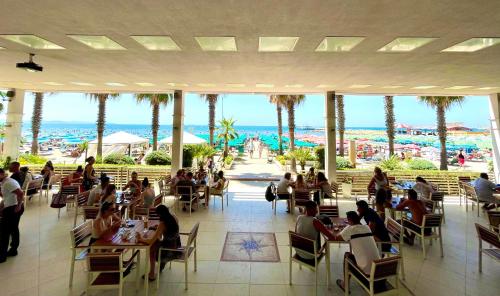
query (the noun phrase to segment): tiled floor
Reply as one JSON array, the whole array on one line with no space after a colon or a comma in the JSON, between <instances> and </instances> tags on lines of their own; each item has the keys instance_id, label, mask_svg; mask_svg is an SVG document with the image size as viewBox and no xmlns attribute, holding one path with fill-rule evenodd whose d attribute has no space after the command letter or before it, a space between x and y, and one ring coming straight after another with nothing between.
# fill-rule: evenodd
<instances>
[{"instance_id":1,"label":"tiled floor","mask_svg":"<svg viewBox=\"0 0 500 296\"><path fill-rule=\"evenodd\" d=\"M314 277L311 271L293 266L293 286L288 285L288 259L289 255L287 230L294 228L294 217L284 213L284 203L279 204L278 214L274 217L270 204L263 199L264 184L231 182L232 199L222 214L219 200L209 209L200 209L190 217L182 212L178 214L183 231L188 231L197 220L201 222L198 240L198 271L189 270L189 290L184 290L183 265L173 264L171 270L166 269L160 278L160 290L156 290L156 282L150 286L151 295L297 295L314 295ZM440 257L438 244L429 247L428 258L424 262L418 242L414 247L405 247L406 288L401 287L400 295L497 295L500 288L500 264L487 257L483 260L483 273L479 275L477 265L477 241L473 222L487 223L484 217L477 218L474 212L467 212L457 204L453 202L446 204L447 217L444 232L445 258ZM73 288L68 290L68 279L70 259L69 240L69 231L72 225L73 212L62 211L61 220L57 220L57 210L49 208L46 204L35 201L29 204L21 222L21 245L18 256L0 265L0 295L81 295L85 293L85 275L83 262L78 262ZM281 259L280 263L219 262L226 231L250 231L275 232ZM348 246L332 246L332 282L341 276L342 256ZM320 269L320 285L317 295L343 295L335 285L330 291L325 288L326 278L324 264ZM125 295L136 295L134 282L135 276L127 280ZM354 208L354 204L348 200L340 203L341 213ZM91 293L95 295L117 295L116 291ZM352 295L364 295L354 283Z\"/></svg>"}]
</instances>

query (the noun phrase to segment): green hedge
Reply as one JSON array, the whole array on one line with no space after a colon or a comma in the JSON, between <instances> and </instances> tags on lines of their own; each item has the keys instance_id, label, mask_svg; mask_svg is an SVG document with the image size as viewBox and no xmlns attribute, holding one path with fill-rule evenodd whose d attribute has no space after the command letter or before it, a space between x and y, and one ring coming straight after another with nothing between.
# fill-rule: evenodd
<instances>
[{"instance_id":1,"label":"green hedge","mask_svg":"<svg viewBox=\"0 0 500 296\"><path fill-rule=\"evenodd\" d=\"M122 165L127 164L131 164L131 165L135 164L135 161L129 156L125 155L121 153L111 153L104 158L103 163L108 164L120 164Z\"/></svg>"},{"instance_id":2,"label":"green hedge","mask_svg":"<svg viewBox=\"0 0 500 296\"><path fill-rule=\"evenodd\" d=\"M163 151L154 151L152 152L146 156L145 160L146 164L151 165L170 165L171 163L171 159L169 155L165 152Z\"/></svg>"},{"instance_id":3,"label":"green hedge","mask_svg":"<svg viewBox=\"0 0 500 296\"><path fill-rule=\"evenodd\" d=\"M318 168L319 169L324 169L325 167L325 147L323 146L317 146L314 150L314 151L316 158L316 165Z\"/></svg>"},{"instance_id":4,"label":"green hedge","mask_svg":"<svg viewBox=\"0 0 500 296\"><path fill-rule=\"evenodd\" d=\"M383 160L379 163L379 166L382 170L387 171L399 170L404 169L404 167L400 159L397 155L392 155L390 158Z\"/></svg>"},{"instance_id":5,"label":"green hedge","mask_svg":"<svg viewBox=\"0 0 500 296\"><path fill-rule=\"evenodd\" d=\"M341 157L336 157L336 169L338 170L342 170L349 169L353 167L351 163L348 159Z\"/></svg>"},{"instance_id":6,"label":"green hedge","mask_svg":"<svg viewBox=\"0 0 500 296\"><path fill-rule=\"evenodd\" d=\"M413 170L437 170L438 168L430 161L424 159L412 158L406 162L407 168Z\"/></svg>"},{"instance_id":7,"label":"green hedge","mask_svg":"<svg viewBox=\"0 0 500 296\"><path fill-rule=\"evenodd\" d=\"M22 165L27 164L45 164L47 161L47 159L43 157L38 155L26 154L20 154L18 159L20 164Z\"/></svg>"}]
</instances>

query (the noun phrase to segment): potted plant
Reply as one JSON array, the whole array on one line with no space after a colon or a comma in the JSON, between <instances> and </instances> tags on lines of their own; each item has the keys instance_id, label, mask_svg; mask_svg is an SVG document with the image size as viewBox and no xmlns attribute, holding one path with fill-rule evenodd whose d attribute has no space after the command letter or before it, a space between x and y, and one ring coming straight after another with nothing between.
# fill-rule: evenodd
<instances>
[{"instance_id":1,"label":"potted plant","mask_svg":"<svg viewBox=\"0 0 500 296\"><path fill-rule=\"evenodd\" d=\"M343 178L341 184L342 182L342 194L344 198L351 198L352 196L352 188L353 178L351 177L347 177L347 176Z\"/></svg>"}]
</instances>

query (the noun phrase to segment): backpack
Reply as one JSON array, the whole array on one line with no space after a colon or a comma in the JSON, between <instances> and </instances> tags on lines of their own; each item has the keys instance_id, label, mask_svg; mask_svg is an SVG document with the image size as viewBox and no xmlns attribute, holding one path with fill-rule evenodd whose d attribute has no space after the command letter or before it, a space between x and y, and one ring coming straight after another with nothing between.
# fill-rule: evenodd
<instances>
[{"instance_id":1,"label":"backpack","mask_svg":"<svg viewBox=\"0 0 500 296\"><path fill-rule=\"evenodd\" d=\"M269 186L266 188L265 197L268 202L271 202L275 200L276 198L276 193L275 195L276 189L276 187L272 181Z\"/></svg>"}]
</instances>

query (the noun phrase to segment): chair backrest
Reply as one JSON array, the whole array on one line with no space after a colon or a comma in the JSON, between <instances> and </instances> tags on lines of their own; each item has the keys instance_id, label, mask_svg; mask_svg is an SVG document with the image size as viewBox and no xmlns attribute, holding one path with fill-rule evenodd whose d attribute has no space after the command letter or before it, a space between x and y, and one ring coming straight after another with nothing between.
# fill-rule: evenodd
<instances>
[{"instance_id":1,"label":"chair backrest","mask_svg":"<svg viewBox=\"0 0 500 296\"><path fill-rule=\"evenodd\" d=\"M185 246L190 247L193 242L197 239L198 231L200 223L201 222L197 222L192 228L188 237L187 244L187 245Z\"/></svg>"},{"instance_id":2,"label":"chair backrest","mask_svg":"<svg viewBox=\"0 0 500 296\"><path fill-rule=\"evenodd\" d=\"M475 188L471 185L467 183L464 183L463 186L466 196L471 199L477 199Z\"/></svg>"},{"instance_id":3,"label":"chair backrest","mask_svg":"<svg viewBox=\"0 0 500 296\"><path fill-rule=\"evenodd\" d=\"M99 212L99 208L94 206L84 206L83 209L84 220L95 220Z\"/></svg>"},{"instance_id":4,"label":"chair backrest","mask_svg":"<svg viewBox=\"0 0 500 296\"><path fill-rule=\"evenodd\" d=\"M314 256L315 256L316 247L316 243L315 241L300 235L298 233L291 231L289 231L290 246L294 248L310 254Z\"/></svg>"},{"instance_id":5,"label":"chair backrest","mask_svg":"<svg viewBox=\"0 0 500 296\"><path fill-rule=\"evenodd\" d=\"M333 193L338 193L339 186L338 183L332 181L330 185L332 192Z\"/></svg>"},{"instance_id":6,"label":"chair backrest","mask_svg":"<svg viewBox=\"0 0 500 296\"><path fill-rule=\"evenodd\" d=\"M479 239L484 241L498 248L500 248L500 238L498 234L477 223L475 223L476 230L478 235Z\"/></svg>"},{"instance_id":7,"label":"chair backrest","mask_svg":"<svg viewBox=\"0 0 500 296\"><path fill-rule=\"evenodd\" d=\"M403 226L391 217L389 217L387 218L386 227L390 235L397 241L401 241L403 237L402 235L403 231Z\"/></svg>"},{"instance_id":8,"label":"chair backrest","mask_svg":"<svg viewBox=\"0 0 500 296\"><path fill-rule=\"evenodd\" d=\"M163 193L158 194L154 199L153 202L153 207L155 207L155 208L162 203L163 197Z\"/></svg>"},{"instance_id":9,"label":"chair backrest","mask_svg":"<svg viewBox=\"0 0 500 296\"><path fill-rule=\"evenodd\" d=\"M228 191L229 183L229 179L226 178L225 181L223 189L224 192L227 192Z\"/></svg>"},{"instance_id":10,"label":"chair backrest","mask_svg":"<svg viewBox=\"0 0 500 296\"><path fill-rule=\"evenodd\" d=\"M119 272L122 268L122 253L118 252L107 252L105 253L91 253L87 256L88 270L90 272Z\"/></svg>"},{"instance_id":11,"label":"chair backrest","mask_svg":"<svg viewBox=\"0 0 500 296\"><path fill-rule=\"evenodd\" d=\"M80 193L76 196L76 200L77 206L82 206L86 205L89 197L90 191L89 189L88 191L87 191Z\"/></svg>"},{"instance_id":12,"label":"chair backrest","mask_svg":"<svg viewBox=\"0 0 500 296\"><path fill-rule=\"evenodd\" d=\"M156 208L149 208L148 213L148 219L151 220L159 220L160 218L157 212L156 213Z\"/></svg>"},{"instance_id":13,"label":"chair backrest","mask_svg":"<svg viewBox=\"0 0 500 296\"><path fill-rule=\"evenodd\" d=\"M440 202L444 200L444 192L433 192L431 195L431 200L433 201Z\"/></svg>"},{"instance_id":14,"label":"chair backrest","mask_svg":"<svg viewBox=\"0 0 500 296\"><path fill-rule=\"evenodd\" d=\"M372 263L371 273L371 277L375 280L383 279L389 277L393 276L397 276L398 272L398 268L399 262L401 258L400 256L395 256L393 257L389 257L381 259L375 260Z\"/></svg>"},{"instance_id":15,"label":"chair backrest","mask_svg":"<svg viewBox=\"0 0 500 296\"><path fill-rule=\"evenodd\" d=\"M425 206L429 213L434 213L435 211L435 202L432 200L426 199L422 199L422 202L423 200Z\"/></svg>"},{"instance_id":16,"label":"chair backrest","mask_svg":"<svg viewBox=\"0 0 500 296\"><path fill-rule=\"evenodd\" d=\"M35 189L41 189L43 184L44 179L43 178L39 178L28 182L28 184L26 190Z\"/></svg>"},{"instance_id":17,"label":"chair backrest","mask_svg":"<svg viewBox=\"0 0 500 296\"><path fill-rule=\"evenodd\" d=\"M85 240L91 236L92 230L92 221L85 221L85 222L77 226L70 231L70 235L71 239L72 247L75 248L81 245Z\"/></svg>"},{"instance_id":18,"label":"chair backrest","mask_svg":"<svg viewBox=\"0 0 500 296\"><path fill-rule=\"evenodd\" d=\"M293 190L295 199L300 199L309 200L310 198L310 193L307 189L306 191L302 190Z\"/></svg>"},{"instance_id":19,"label":"chair backrest","mask_svg":"<svg viewBox=\"0 0 500 296\"><path fill-rule=\"evenodd\" d=\"M458 175L457 180L459 184L462 183L467 183L471 181L471 177L469 176L459 176Z\"/></svg>"},{"instance_id":20,"label":"chair backrest","mask_svg":"<svg viewBox=\"0 0 500 296\"><path fill-rule=\"evenodd\" d=\"M177 186L175 187L176 193L176 195L192 196L193 192L192 191L192 186Z\"/></svg>"},{"instance_id":21,"label":"chair backrest","mask_svg":"<svg viewBox=\"0 0 500 296\"><path fill-rule=\"evenodd\" d=\"M63 186L61 189L61 194L64 195L75 195L80 193L80 186L78 185L66 185L68 186Z\"/></svg>"},{"instance_id":22,"label":"chair backrest","mask_svg":"<svg viewBox=\"0 0 500 296\"><path fill-rule=\"evenodd\" d=\"M442 215L440 214L427 214L425 215L424 215L422 224L424 228L429 228L440 227L442 222Z\"/></svg>"},{"instance_id":23,"label":"chair backrest","mask_svg":"<svg viewBox=\"0 0 500 296\"><path fill-rule=\"evenodd\" d=\"M393 184L396 183L396 177L392 176L387 176L387 181L388 179L389 184Z\"/></svg>"},{"instance_id":24,"label":"chair backrest","mask_svg":"<svg viewBox=\"0 0 500 296\"><path fill-rule=\"evenodd\" d=\"M331 218L332 217L339 217L339 210L338 206L333 206L335 205L330 206L322 205L324 206L319 206L319 214L325 215Z\"/></svg>"},{"instance_id":25,"label":"chair backrest","mask_svg":"<svg viewBox=\"0 0 500 296\"><path fill-rule=\"evenodd\" d=\"M489 225L494 228L498 231L500 223L500 211L487 211Z\"/></svg>"},{"instance_id":26,"label":"chair backrest","mask_svg":"<svg viewBox=\"0 0 500 296\"><path fill-rule=\"evenodd\" d=\"M62 175L60 174L55 174L51 176L49 180L49 185L55 185L60 183L62 179Z\"/></svg>"}]
</instances>

